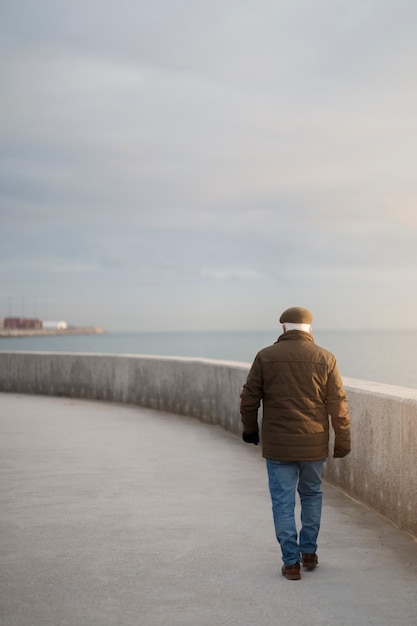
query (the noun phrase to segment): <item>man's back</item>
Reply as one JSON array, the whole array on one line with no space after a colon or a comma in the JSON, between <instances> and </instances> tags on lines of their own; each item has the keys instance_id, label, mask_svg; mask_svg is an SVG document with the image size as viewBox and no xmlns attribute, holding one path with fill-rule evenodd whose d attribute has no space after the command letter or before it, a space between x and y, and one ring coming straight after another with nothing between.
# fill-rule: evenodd
<instances>
[{"instance_id":1,"label":"man's back","mask_svg":"<svg viewBox=\"0 0 417 626\"><path fill-rule=\"evenodd\" d=\"M315 344L312 335L304 332L292 331L282 335L276 343L260 351L258 357L262 365L264 396L264 406L275 403L284 396L289 396L295 399L303 397L311 398L318 397L322 403L327 395L327 384L330 372L334 369L336 362L334 356L329 352Z\"/></svg>"},{"instance_id":2,"label":"man's back","mask_svg":"<svg viewBox=\"0 0 417 626\"><path fill-rule=\"evenodd\" d=\"M260 399L263 403L262 437L263 457L275 460L295 461L304 460L310 461L326 458L328 454L329 428L329 414L341 416L347 414L346 396L334 356L326 350L316 345L311 334L303 331L293 330L280 335L277 343L260 351L256 357L241 395L241 404L242 418L245 424L245 417L249 425L257 413Z\"/></svg>"}]
</instances>

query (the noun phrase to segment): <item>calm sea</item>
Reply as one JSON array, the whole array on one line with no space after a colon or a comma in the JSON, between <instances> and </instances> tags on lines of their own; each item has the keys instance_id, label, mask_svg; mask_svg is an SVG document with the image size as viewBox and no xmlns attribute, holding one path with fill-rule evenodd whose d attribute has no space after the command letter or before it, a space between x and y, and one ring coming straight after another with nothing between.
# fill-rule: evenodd
<instances>
[{"instance_id":1,"label":"calm sea","mask_svg":"<svg viewBox=\"0 0 417 626\"><path fill-rule=\"evenodd\" d=\"M112 332L101 335L58 336L47 337L0 338L0 351L39 351L123 354L150 354L157 355L201 357L250 363L260 349L275 342L278 335L277 331L264 332ZM337 359L342 376L408 387L417 389L417 331L315 331L313 335L316 343L333 352Z\"/></svg>"}]
</instances>

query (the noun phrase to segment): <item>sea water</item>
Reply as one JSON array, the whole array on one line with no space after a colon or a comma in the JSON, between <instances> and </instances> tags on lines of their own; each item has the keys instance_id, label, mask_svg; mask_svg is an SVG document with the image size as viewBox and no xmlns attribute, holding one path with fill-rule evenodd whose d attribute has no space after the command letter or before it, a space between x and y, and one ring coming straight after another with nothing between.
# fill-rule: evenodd
<instances>
[{"instance_id":1,"label":"sea water","mask_svg":"<svg viewBox=\"0 0 417 626\"><path fill-rule=\"evenodd\" d=\"M105 334L31 337L0 338L0 351L39 351L93 353L158 355L206 358L251 363L260 349L275 342L280 331L223 332L110 332ZM416 365L417 345L417 331L355 331L351 330L339 331L314 331L313 335L315 342L333 353L336 357L342 376L413 388L417 390L417 369Z\"/></svg>"}]
</instances>

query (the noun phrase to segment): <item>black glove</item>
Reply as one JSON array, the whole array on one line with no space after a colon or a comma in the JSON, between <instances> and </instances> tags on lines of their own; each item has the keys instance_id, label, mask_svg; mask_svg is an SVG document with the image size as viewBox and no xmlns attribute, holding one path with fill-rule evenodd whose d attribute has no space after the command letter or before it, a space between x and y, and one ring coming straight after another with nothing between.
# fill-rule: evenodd
<instances>
[{"instance_id":1,"label":"black glove","mask_svg":"<svg viewBox=\"0 0 417 626\"><path fill-rule=\"evenodd\" d=\"M335 448L334 451L333 458L342 458L349 454L350 450L342 449Z\"/></svg>"},{"instance_id":2,"label":"black glove","mask_svg":"<svg viewBox=\"0 0 417 626\"><path fill-rule=\"evenodd\" d=\"M242 434L242 438L245 443L247 443L257 445L259 444L259 433L257 432L249 434L248 434L244 432Z\"/></svg>"}]
</instances>

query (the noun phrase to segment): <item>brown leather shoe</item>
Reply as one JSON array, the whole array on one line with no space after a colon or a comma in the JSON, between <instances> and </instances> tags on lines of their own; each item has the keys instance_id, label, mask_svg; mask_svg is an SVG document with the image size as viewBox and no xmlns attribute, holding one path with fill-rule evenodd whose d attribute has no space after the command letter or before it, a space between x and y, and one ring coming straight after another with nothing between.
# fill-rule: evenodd
<instances>
[{"instance_id":1,"label":"brown leather shoe","mask_svg":"<svg viewBox=\"0 0 417 626\"><path fill-rule=\"evenodd\" d=\"M300 566L299 562L291 565L283 565L282 570L282 575L288 579L289 580L299 580L301 577L300 570Z\"/></svg>"},{"instance_id":2,"label":"brown leather shoe","mask_svg":"<svg viewBox=\"0 0 417 626\"><path fill-rule=\"evenodd\" d=\"M315 569L315 568L318 564L318 559L317 554L313 553L314 554L306 554L302 553L302 559L303 567L309 571Z\"/></svg>"}]
</instances>

